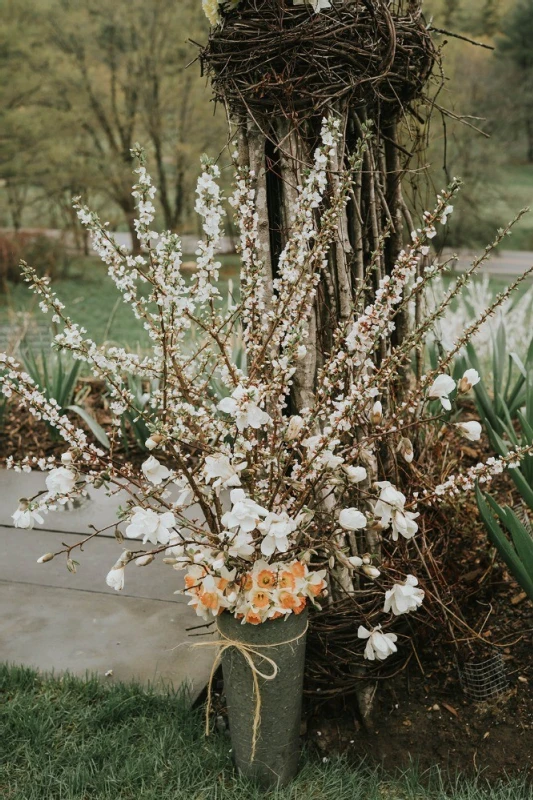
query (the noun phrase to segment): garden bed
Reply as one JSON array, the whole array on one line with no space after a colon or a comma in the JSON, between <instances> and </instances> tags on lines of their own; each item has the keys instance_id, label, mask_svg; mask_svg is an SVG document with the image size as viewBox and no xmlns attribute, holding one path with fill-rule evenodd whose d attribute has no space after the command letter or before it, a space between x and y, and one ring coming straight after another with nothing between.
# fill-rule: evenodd
<instances>
[{"instance_id":1,"label":"garden bed","mask_svg":"<svg viewBox=\"0 0 533 800\"><path fill-rule=\"evenodd\" d=\"M355 697L322 700L316 686L308 684L306 724L308 746L323 758L330 759L341 753L358 762L361 758L390 770L407 768L413 760L424 770L437 764L449 771L473 775L479 770L492 779L505 772L531 774L533 770L533 669L531 662L533 647L533 606L501 563L491 552L473 500L465 498L460 508L448 508L444 516L450 531L443 569L464 617L476 631L482 630L482 639L454 646L446 632L438 635L429 627L417 625L415 647L406 666L398 665L399 673L390 680L379 680L372 720L364 722L357 716ZM51 442L46 426L22 410L11 408L0 436L0 459L15 452L38 457L60 454L64 449L62 442ZM482 661L495 652L501 653L509 685L503 693L487 702L475 703L466 697L460 685L457 658L468 656ZM88 409L103 426L109 422L106 400L100 383L92 381L86 402ZM146 456L132 437L119 446L120 459L140 464ZM476 443L462 445L463 455L473 463L491 453ZM507 477L498 476L496 483L500 497L504 497L511 485Z\"/></svg>"}]
</instances>

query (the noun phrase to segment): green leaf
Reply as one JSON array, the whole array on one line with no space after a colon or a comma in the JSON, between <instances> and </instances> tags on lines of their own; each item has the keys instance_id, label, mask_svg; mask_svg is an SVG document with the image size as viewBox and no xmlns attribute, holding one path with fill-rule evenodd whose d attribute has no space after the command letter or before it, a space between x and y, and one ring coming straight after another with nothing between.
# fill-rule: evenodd
<instances>
[{"instance_id":1,"label":"green leaf","mask_svg":"<svg viewBox=\"0 0 533 800\"><path fill-rule=\"evenodd\" d=\"M110 441L105 431L98 423L86 410L79 406L75 405L70 405L65 409L75 413L85 422L95 437L103 447L110 450Z\"/></svg>"},{"instance_id":2,"label":"green leaf","mask_svg":"<svg viewBox=\"0 0 533 800\"><path fill-rule=\"evenodd\" d=\"M530 598L533 599L533 580L519 558L518 554L499 525L486 501L491 500L491 505L499 510L498 516L505 516L504 510L488 495L484 495L476 484L476 498L479 510L487 531L489 538L510 570L517 581L527 593Z\"/></svg>"}]
</instances>

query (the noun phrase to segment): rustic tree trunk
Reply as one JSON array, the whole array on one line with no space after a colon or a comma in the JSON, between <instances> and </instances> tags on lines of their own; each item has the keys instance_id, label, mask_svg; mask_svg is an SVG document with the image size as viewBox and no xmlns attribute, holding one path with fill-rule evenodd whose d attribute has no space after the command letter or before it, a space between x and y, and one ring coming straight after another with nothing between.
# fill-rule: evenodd
<instances>
[{"instance_id":1,"label":"rustic tree trunk","mask_svg":"<svg viewBox=\"0 0 533 800\"><path fill-rule=\"evenodd\" d=\"M402 194L402 178L411 154L399 143L401 122L406 110L398 95L405 87L413 100L421 91L433 64L434 53L427 31L420 18L421 0L382 0L376 3L334 0L331 24L325 17L304 17L302 55L295 46L298 20L290 0L242 0L232 29L231 14L222 25L220 39L215 32L202 55L202 63L212 76L216 97L225 103L238 132L240 166L248 167L255 176L261 258L262 256L268 297L278 270L279 256L290 235L297 191L317 145L323 117L333 113L341 122L343 141L328 177L333 192L365 129L370 128L373 135L358 173L354 175L353 188L318 289L309 324L306 356L299 363L294 377L289 411L302 414L313 405L318 373L339 326L348 322L371 300L380 280L392 271L405 239L406 206ZM379 554L380 540L377 531L348 534L344 543L353 555ZM362 588L344 567L338 567L332 587L331 603ZM394 453L367 454L368 485L377 479L380 460L386 475L394 475ZM331 102L323 101L329 87L321 84L323 72L335 78L336 70L352 70L347 92L331 90ZM409 322L406 313L398 315L392 339L382 341L376 360L383 358L391 346L399 344L407 333ZM362 718L367 718L374 692L361 680L358 698ZM396 19L407 20L394 71L392 65L397 54ZM331 39L327 26L336 24L335 14L346 15ZM392 72L405 76L393 88L387 76ZM307 88L314 79L319 96L315 103ZM355 52L363 61L360 74L353 70ZM310 22L322 27L317 34L307 34ZM309 61L315 57L315 41L321 56L310 68ZM377 69L376 80L379 84L365 77L370 70ZM256 53L264 46L267 68ZM335 504L332 492L322 503ZM365 68L365 46L370 47ZM280 42L287 33L287 46ZM368 35L360 34L364 24Z\"/></svg>"}]
</instances>

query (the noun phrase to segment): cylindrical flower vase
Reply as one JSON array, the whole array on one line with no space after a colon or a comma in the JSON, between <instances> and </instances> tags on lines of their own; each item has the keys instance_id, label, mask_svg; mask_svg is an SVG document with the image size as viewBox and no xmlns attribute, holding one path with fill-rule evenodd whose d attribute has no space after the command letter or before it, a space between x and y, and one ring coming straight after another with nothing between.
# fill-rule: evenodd
<instances>
[{"instance_id":1,"label":"cylindrical flower vase","mask_svg":"<svg viewBox=\"0 0 533 800\"><path fill-rule=\"evenodd\" d=\"M222 646L225 639L242 643L243 648L229 646L224 649L222 656L224 687L227 704L233 757L239 771L265 789L286 785L297 773L300 754L300 736L305 650L307 623L307 609L300 614L268 621L258 625L244 624L225 611L217 620L222 639ZM275 679L268 680L256 673L251 669L250 658L258 671L270 677L277 668ZM260 698L260 709L257 704L256 688Z\"/></svg>"}]
</instances>

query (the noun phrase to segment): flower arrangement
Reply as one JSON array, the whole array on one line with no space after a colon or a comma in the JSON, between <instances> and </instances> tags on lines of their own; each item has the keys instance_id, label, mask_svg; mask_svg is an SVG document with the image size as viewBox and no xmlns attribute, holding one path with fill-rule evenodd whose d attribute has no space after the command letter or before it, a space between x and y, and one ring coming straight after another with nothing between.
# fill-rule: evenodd
<instances>
[{"instance_id":1,"label":"flower arrangement","mask_svg":"<svg viewBox=\"0 0 533 800\"><path fill-rule=\"evenodd\" d=\"M135 256L117 243L96 214L78 201L75 207L113 281L154 342L150 354L142 356L118 347L99 347L69 315L46 279L23 263L24 277L60 330L54 344L83 362L109 386L113 419L108 452L95 444L45 395L12 356L0 355L2 394L17 396L33 415L55 427L67 445L61 458L8 460L18 470L42 469L46 488L35 497L23 500L13 516L15 527L32 529L49 511L95 486L127 498L108 527L130 543L107 575L107 584L120 591L129 565L148 567L157 558L185 575L185 592L197 614L209 621L224 611L251 625L301 612L308 603L328 602L340 591L354 595L369 587L383 596L379 620L362 618L358 636L366 641L365 658L381 660L396 651L396 634L383 631L399 616L416 611L427 593L410 571L402 574L393 562L380 563L379 538L410 544L417 534L420 509L450 498L518 462L533 447L523 446L432 486L415 470L408 491L401 491L381 455L386 450L411 470L416 466L415 431L441 427L443 420L480 377L469 369L458 383L446 372L455 355L492 309L485 309L436 366L393 399L399 375L435 320L442 316L458 289L451 290L441 305L394 347L389 340L396 316L445 267L424 261L437 226L447 219L460 184L455 181L438 196L435 207L412 234L412 241L364 308L354 305L352 318L339 323L331 351L325 354L315 393L308 406L290 414L289 403L297 364L306 356L310 316L339 218L349 199L354 171L359 169L370 135L366 130L348 167L330 180L342 131L338 119L325 119L313 162L298 190L291 233L280 257L272 295L268 292L258 233L253 172L238 168L231 202L240 234L241 292L239 301L225 308L218 287L217 245L223 231L224 210L217 166L206 161L197 188L196 207L204 232L197 249L197 268L189 284L182 275L180 237L153 231L155 193L141 149L134 151L139 163L133 195L138 209L136 228L144 252ZM145 445L150 454L139 469L115 457L125 413L144 420L150 433ZM127 380L132 373L155 382L148 409L140 408ZM43 563L63 555L71 572L78 568L73 554L104 531L96 529L82 541L41 557ZM231 344L237 332L246 351L246 366L234 363ZM473 422L463 422L457 429L471 440L480 434ZM215 376L225 396L215 396L209 388ZM379 360L374 357L383 341L387 345Z\"/></svg>"}]
</instances>

